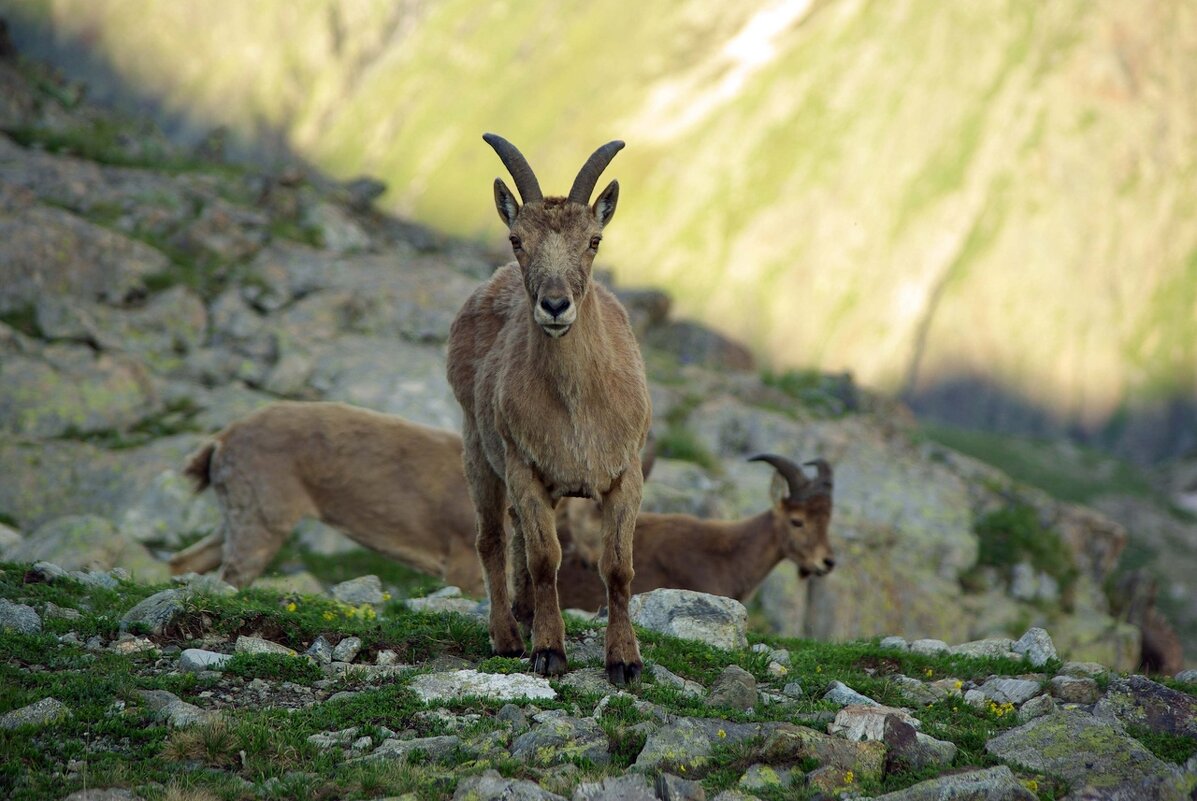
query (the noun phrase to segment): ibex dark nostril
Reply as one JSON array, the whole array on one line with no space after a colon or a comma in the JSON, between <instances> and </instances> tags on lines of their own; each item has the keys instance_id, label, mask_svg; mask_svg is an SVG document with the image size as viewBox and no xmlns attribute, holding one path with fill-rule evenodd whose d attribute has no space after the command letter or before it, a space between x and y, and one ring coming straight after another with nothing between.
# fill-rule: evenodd
<instances>
[{"instance_id":1,"label":"ibex dark nostril","mask_svg":"<svg viewBox=\"0 0 1197 801\"><path fill-rule=\"evenodd\" d=\"M547 312L555 317L557 317L568 309L571 301L567 298L561 298L557 299L543 298L539 305Z\"/></svg>"},{"instance_id":2,"label":"ibex dark nostril","mask_svg":"<svg viewBox=\"0 0 1197 801\"><path fill-rule=\"evenodd\" d=\"M824 564L829 571L834 568L835 564L835 560L831 558L824 558Z\"/></svg>"}]
</instances>

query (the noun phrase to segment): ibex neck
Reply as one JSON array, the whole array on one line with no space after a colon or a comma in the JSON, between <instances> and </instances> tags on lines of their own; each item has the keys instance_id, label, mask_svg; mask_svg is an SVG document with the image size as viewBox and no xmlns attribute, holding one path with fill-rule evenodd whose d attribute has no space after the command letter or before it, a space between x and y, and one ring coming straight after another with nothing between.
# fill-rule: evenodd
<instances>
[{"instance_id":1,"label":"ibex neck","mask_svg":"<svg viewBox=\"0 0 1197 801\"><path fill-rule=\"evenodd\" d=\"M767 576L784 558L782 545L776 534L771 510L735 524L728 531L726 566L733 573L734 577L729 585L735 599L743 601L755 591Z\"/></svg>"},{"instance_id":2,"label":"ibex neck","mask_svg":"<svg viewBox=\"0 0 1197 801\"><path fill-rule=\"evenodd\" d=\"M609 359L607 335L596 295L595 288L591 285L579 307L576 321L565 335L555 338L548 335L528 316L529 333L534 361L545 369L547 375L553 383L564 384L563 390L577 389L590 373L589 369L592 364Z\"/></svg>"}]
</instances>

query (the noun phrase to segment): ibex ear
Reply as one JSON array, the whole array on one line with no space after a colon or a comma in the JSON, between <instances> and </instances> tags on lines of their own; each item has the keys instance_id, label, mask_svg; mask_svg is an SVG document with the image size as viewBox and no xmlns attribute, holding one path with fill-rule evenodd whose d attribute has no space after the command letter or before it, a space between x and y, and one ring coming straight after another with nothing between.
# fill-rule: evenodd
<instances>
[{"instance_id":1,"label":"ibex ear","mask_svg":"<svg viewBox=\"0 0 1197 801\"><path fill-rule=\"evenodd\" d=\"M612 180L595 201L592 207L593 212L600 226L605 227L614 215L619 195L619 186L617 180Z\"/></svg>"},{"instance_id":2,"label":"ibex ear","mask_svg":"<svg viewBox=\"0 0 1197 801\"><path fill-rule=\"evenodd\" d=\"M494 196L497 210L501 218L509 229L513 226L520 207L513 194L500 178L496 178L494 184Z\"/></svg>"},{"instance_id":3,"label":"ibex ear","mask_svg":"<svg viewBox=\"0 0 1197 801\"><path fill-rule=\"evenodd\" d=\"M770 486L770 497L773 504L776 505L781 503L789 497L789 488L788 483L780 472L775 471Z\"/></svg>"}]
</instances>

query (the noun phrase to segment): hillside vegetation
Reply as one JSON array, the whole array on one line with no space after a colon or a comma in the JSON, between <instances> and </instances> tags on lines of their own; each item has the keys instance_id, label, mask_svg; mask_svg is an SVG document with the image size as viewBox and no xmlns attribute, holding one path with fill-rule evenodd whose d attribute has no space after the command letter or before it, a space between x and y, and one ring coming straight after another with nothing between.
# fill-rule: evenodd
<instances>
[{"instance_id":1,"label":"hillside vegetation","mask_svg":"<svg viewBox=\"0 0 1197 801\"><path fill-rule=\"evenodd\" d=\"M339 175L377 174L391 186L383 204L450 232L498 238L486 183L501 169L479 137L497 129L524 148L548 188L560 191L591 148L615 136L630 142L612 169L624 186L618 224L604 246L624 283L657 283L673 293L680 309L746 341L775 366L850 370L866 385L899 393L948 422L1038 433L1073 429L1142 459L1177 453L1195 445L1193 402L1197 372L1197 49L1197 8L1183 0L1154 3L1006 0L945 4L936 0L637 3L354 3L339 1L177 4L18 0L10 4L19 40L93 80L98 95L148 104L192 138L220 123L242 148L289 150Z\"/></svg>"}]
</instances>

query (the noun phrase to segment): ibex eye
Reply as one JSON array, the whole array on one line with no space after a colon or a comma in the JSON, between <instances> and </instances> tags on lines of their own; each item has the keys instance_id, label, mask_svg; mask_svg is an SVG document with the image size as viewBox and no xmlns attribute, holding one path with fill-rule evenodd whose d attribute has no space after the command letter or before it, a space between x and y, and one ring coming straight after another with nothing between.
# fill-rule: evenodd
<instances>
[{"instance_id":1,"label":"ibex eye","mask_svg":"<svg viewBox=\"0 0 1197 801\"><path fill-rule=\"evenodd\" d=\"M597 250L601 241L601 237L595 235L590 241L590 250Z\"/></svg>"},{"instance_id":2,"label":"ibex eye","mask_svg":"<svg viewBox=\"0 0 1197 801\"><path fill-rule=\"evenodd\" d=\"M511 244L514 251L519 251L522 249L522 245L521 241L519 237L514 235L509 238Z\"/></svg>"},{"instance_id":3,"label":"ibex eye","mask_svg":"<svg viewBox=\"0 0 1197 801\"><path fill-rule=\"evenodd\" d=\"M800 519L795 519L791 518L790 522L793 527L800 528L804 527L804 521Z\"/></svg>"}]
</instances>

